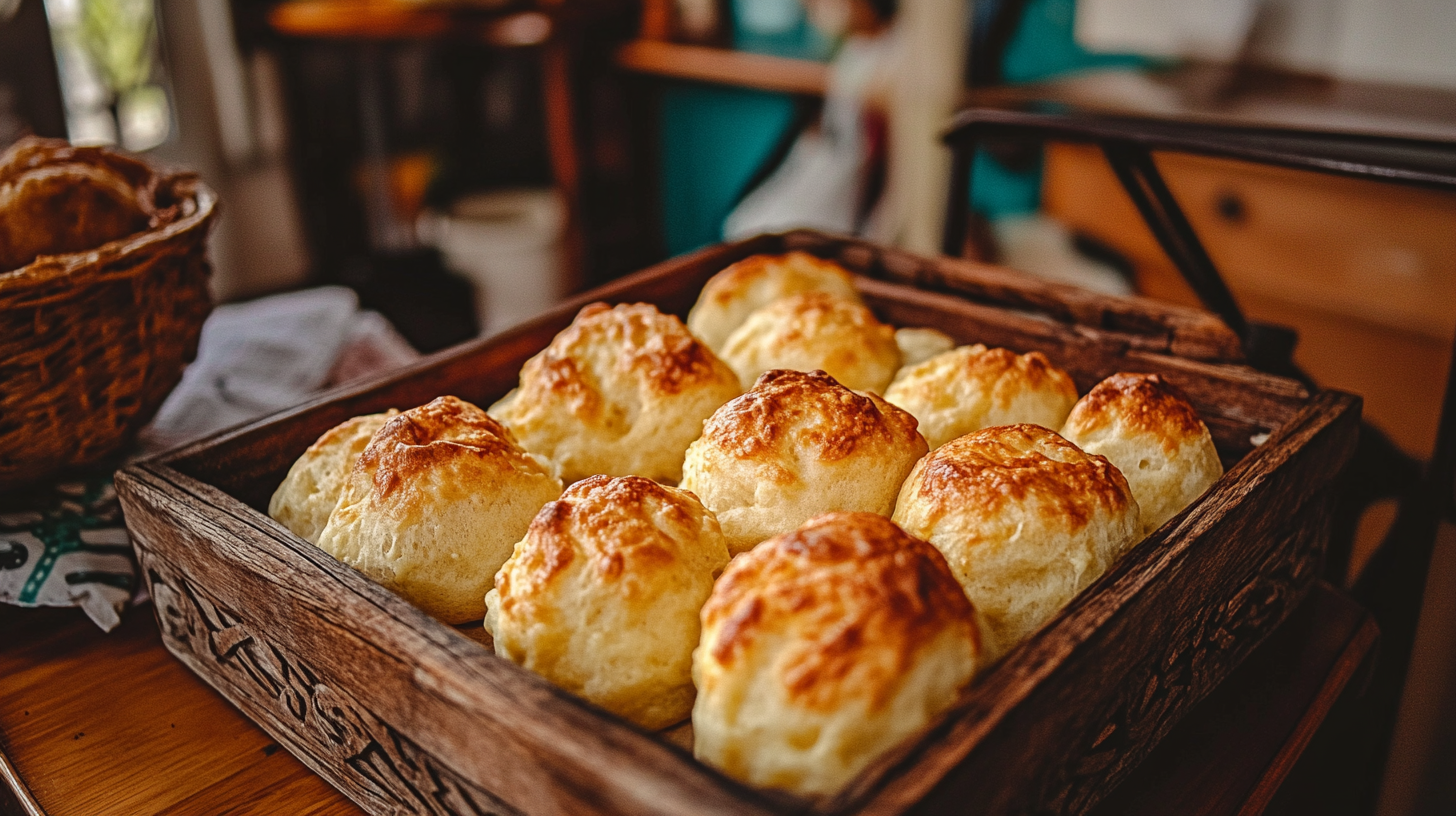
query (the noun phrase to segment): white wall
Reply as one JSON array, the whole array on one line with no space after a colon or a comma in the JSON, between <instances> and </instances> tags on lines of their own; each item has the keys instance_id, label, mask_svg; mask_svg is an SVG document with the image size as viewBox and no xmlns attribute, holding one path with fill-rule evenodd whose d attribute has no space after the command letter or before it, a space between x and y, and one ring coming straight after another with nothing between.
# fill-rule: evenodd
<instances>
[{"instance_id":1,"label":"white wall","mask_svg":"<svg viewBox=\"0 0 1456 816\"><path fill-rule=\"evenodd\" d=\"M1456 88L1456 0L1343 0L1344 12L1343 30L1334 50L1337 55L1335 68L1338 73L1356 77L1452 88Z\"/></svg>"},{"instance_id":2,"label":"white wall","mask_svg":"<svg viewBox=\"0 0 1456 816\"><path fill-rule=\"evenodd\" d=\"M1157 55L1231 59L1238 55L1243 39L1237 34L1258 20L1251 54L1257 61L1302 71L1330 74L1344 78L1386 81L1456 89L1456 0L1078 0L1077 39L1093 50L1130 50Z\"/></svg>"},{"instance_id":3,"label":"white wall","mask_svg":"<svg viewBox=\"0 0 1456 816\"><path fill-rule=\"evenodd\" d=\"M158 162L194 169L219 193L220 219L208 246L214 267L213 296L221 302L298 286L305 281L309 266L298 206L284 160L283 134L271 132L282 118L278 90L266 71L248 70L257 67L242 62L233 43L227 0L159 0L166 55L175 101L177 129L174 139L147 154ZM251 105L235 97L252 93Z\"/></svg>"}]
</instances>

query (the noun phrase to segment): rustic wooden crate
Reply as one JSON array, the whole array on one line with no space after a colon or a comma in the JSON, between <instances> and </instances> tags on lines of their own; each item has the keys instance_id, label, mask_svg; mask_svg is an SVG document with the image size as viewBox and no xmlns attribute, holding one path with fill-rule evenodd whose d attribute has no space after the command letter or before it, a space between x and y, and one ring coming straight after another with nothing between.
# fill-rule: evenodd
<instances>
[{"instance_id":1,"label":"rustic wooden crate","mask_svg":"<svg viewBox=\"0 0 1456 816\"><path fill-rule=\"evenodd\" d=\"M716 814L1083 813L1114 785L1293 608L1316 574L1328 533L1334 477L1353 450L1359 414L1359 398L1336 392L1308 393L1298 384L1238 366L1237 340L1204 313L1028 282L1002 270L950 259L931 260L817 233L797 232L726 245L676 259L582 296L517 329L445 352L381 381L342 391L123 470L116 484L168 649L296 755L373 814ZM486 406L514 386L520 366L591 300L651 302L682 316L709 276L738 258L795 247L840 259L858 272L867 303L891 324L936 326L960 340L1044 352L1073 375L1083 392L1114 371L1157 372L1183 387L1209 424L1229 471L1201 500L1149 537L1035 635L977 681L939 722L882 759L833 800L808 801L745 787L700 764L660 735L640 731L501 659L288 532L264 513L268 497L295 458L324 430L350 417L452 394Z\"/></svg>"}]
</instances>

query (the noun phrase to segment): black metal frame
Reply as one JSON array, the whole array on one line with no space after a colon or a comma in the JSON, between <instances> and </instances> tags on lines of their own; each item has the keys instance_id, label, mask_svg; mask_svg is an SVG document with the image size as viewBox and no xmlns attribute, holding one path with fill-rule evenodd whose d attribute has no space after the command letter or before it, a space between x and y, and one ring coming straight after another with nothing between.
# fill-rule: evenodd
<instances>
[{"instance_id":1,"label":"black metal frame","mask_svg":"<svg viewBox=\"0 0 1456 816\"><path fill-rule=\"evenodd\" d=\"M973 109L960 114L944 138L954 155L943 247L945 254L960 256L969 230L971 170L976 149L988 141L1072 142L1098 145L1160 245L1203 303L1241 337L1249 363L1262 370L1292 376L1316 387L1291 361L1297 337L1291 329L1248 321L1158 170L1154 153L1173 152L1224 158L1456 193L1456 144L1426 140L1219 125L1203 123L1037 110ZM1433 457L1424 466L1402 453L1375 427L1363 424L1359 450L1343 478L1345 495L1337 509L1326 574L1337 584L1344 584L1356 522L1371 502L1382 498L1398 497L1401 506L1392 528L1349 591L1374 614L1382 632L1381 653L1355 733L1358 743L1345 752L1347 765L1331 772L1350 776L1350 813L1372 813L1415 639L1432 551L1441 519L1456 519L1456 351L1453 347Z\"/></svg>"}]
</instances>

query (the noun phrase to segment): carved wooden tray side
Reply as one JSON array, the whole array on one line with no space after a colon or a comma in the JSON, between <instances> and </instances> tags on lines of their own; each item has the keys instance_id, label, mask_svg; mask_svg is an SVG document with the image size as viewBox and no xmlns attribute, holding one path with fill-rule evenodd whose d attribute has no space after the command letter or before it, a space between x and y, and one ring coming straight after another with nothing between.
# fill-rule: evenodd
<instances>
[{"instance_id":1,"label":"carved wooden tray side","mask_svg":"<svg viewBox=\"0 0 1456 816\"><path fill-rule=\"evenodd\" d=\"M878 780L870 774L840 798L845 804L864 799L863 813L1083 813L1116 786L1197 701L1212 689L1291 611L1316 576L1328 536L1331 495L1328 479L1351 454L1358 425L1357 398L1329 392L1319 395L1266 444L1234 468L1196 505L1145 540L1036 636L976 685L934 736L901 758L886 758L885 776Z\"/></svg>"},{"instance_id":2,"label":"carved wooden tray side","mask_svg":"<svg viewBox=\"0 0 1456 816\"><path fill-rule=\"evenodd\" d=\"M344 390L123 471L117 485L168 648L294 753L373 814L716 814L1083 813L1111 788L1292 609L1313 578L1326 541L1333 478L1352 451L1359 415L1359 399L1332 391L1310 396L1294 383L1233 365L1187 360L1157 352L1197 342L1215 360L1221 339L1197 317L1166 310L1137 318L1139 303L1080 294L1057 307L1058 291L992 269L965 276L957 262L919 259L848 239L798 232L725 245L668 262L576 299L513 331L442 353L385 380ZM739 257L799 247L851 263L870 307L892 324L937 326L960 340L1044 351L1085 389L1118 369L1162 373L1185 389L1209 424L1229 472L1207 495L1132 551L1046 627L977 682L939 724L883 759L835 799L811 802L748 789L695 762L688 753L601 712L492 654L289 533L260 510L292 461L324 430L356 414L419 404L447 392L486 406L514 386L519 367L591 300L650 302L684 315L707 278ZM973 301L886 281L922 281L975 296Z\"/></svg>"},{"instance_id":3,"label":"carved wooden tray side","mask_svg":"<svg viewBox=\"0 0 1456 816\"><path fill-rule=\"evenodd\" d=\"M758 796L717 776L682 752L613 719L602 717L538 678L488 654L475 643L318 551L308 553L278 524L251 519L252 512L216 490L162 466L133 467L122 477L143 572L154 593L165 645L303 761L373 813L750 814L773 812L753 805Z\"/></svg>"}]
</instances>

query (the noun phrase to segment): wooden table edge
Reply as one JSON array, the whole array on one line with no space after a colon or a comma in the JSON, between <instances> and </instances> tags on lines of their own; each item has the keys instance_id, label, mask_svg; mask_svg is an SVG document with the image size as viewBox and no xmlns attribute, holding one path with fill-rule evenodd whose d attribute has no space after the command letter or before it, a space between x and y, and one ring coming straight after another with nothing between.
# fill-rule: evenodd
<instances>
[{"instance_id":1,"label":"wooden table edge","mask_svg":"<svg viewBox=\"0 0 1456 816\"><path fill-rule=\"evenodd\" d=\"M27 816L49 816L30 792L14 765L4 751L0 748L0 777L5 783L5 788L0 790L0 814L8 807L14 807Z\"/></svg>"}]
</instances>

